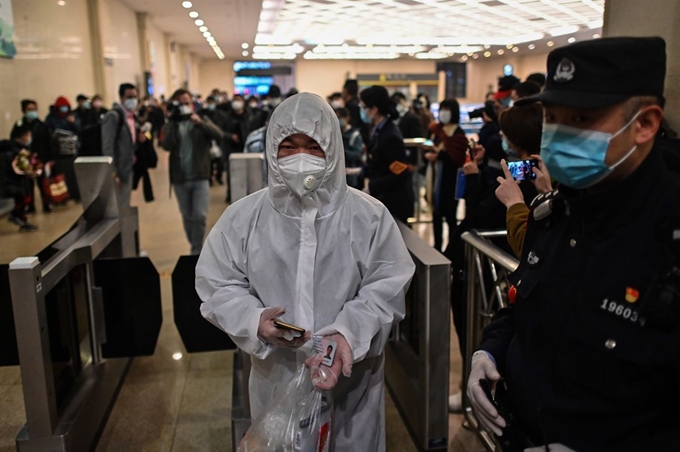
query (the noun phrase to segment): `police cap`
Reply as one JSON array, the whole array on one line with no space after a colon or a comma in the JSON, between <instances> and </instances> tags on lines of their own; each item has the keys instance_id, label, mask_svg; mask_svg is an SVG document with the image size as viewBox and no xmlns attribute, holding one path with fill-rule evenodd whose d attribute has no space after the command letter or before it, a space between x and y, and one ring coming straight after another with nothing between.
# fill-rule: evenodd
<instances>
[{"instance_id":1,"label":"police cap","mask_svg":"<svg viewBox=\"0 0 680 452\"><path fill-rule=\"evenodd\" d=\"M620 103L634 96L657 96L663 99L666 68L665 40L658 37L614 37L580 42L553 50L548 57L548 72L546 86L542 93L519 100L515 104L522 105L538 101L548 104L560 105L577 108L600 108Z\"/></svg>"}]
</instances>

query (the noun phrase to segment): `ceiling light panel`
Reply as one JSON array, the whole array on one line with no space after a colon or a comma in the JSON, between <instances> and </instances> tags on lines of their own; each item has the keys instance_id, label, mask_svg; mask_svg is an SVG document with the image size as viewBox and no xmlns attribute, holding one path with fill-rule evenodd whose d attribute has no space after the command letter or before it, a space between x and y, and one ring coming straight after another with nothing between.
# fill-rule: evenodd
<instances>
[{"instance_id":1,"label":"ceiling light panel","mask_svg":"<svg viewBox=\"0 0 680 452\"><path fill-rule=\"evenodd\" d=\"M497 0L481 2L477 0L264 0L256 41L258 45L288 45L299 43L312 45L323 43L328 45L355 42L360 45L391 45L468 46L491 45L513 46L560 34L574 33L602 22L605 0ZM434 58L434 54L419 52L420 58Z\"/></svg>"}]
</instances>

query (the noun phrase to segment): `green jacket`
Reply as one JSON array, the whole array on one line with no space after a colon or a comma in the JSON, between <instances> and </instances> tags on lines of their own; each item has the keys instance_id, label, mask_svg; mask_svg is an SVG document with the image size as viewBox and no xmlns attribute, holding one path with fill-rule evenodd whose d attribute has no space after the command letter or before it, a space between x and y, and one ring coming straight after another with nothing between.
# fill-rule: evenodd
<instances>
[{"instance_id":1,"label":"green jacket","mask_svg":"<svg viewBox=\"0 0 680 452\"><path fill-rule=\"evenodd\" d=\"M192 180L210 179L211 173L211 161L210 150L213 140L220 142L223 138L223 133L208 117L203 117L201 122L194 125L191 131L192 143L193 148L192 155L192 167L193 169ZM185 177L181 167L179 122L175 121L171 121L165 125L164 135L162 146L165 150L170 152L169 170L171 184L177 184L185 182Z\"/></svg>"}]
</instances>

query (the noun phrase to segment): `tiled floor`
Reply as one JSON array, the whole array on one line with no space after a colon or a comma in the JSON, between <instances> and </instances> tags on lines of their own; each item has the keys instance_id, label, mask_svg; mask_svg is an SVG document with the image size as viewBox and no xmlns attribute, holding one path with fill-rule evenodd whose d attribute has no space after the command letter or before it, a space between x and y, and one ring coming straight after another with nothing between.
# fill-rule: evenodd
<instances>
[{"instance_id":1,"label":"tiled floor","mask_svg":"<svg viewBox=\"0 0 680 452\"><path fill-rule=\"evenodd\" d=\"M154 356L134 359L96 451L230 451L231 372L232 360L231 352L215 352L189 355L184 350L172 319L171 273L179 256L189 250L182 228L180 215L174 199L169 198L166 159L161 155L158 169L151 172L156 200L145 205L139 192L133 192L132 204L139 206L141 247L148 255L161 275L164 321ZM48 216L38 214L31 220L40 227L38 232L21 234L4 219L0 220L0 262L10 262L14 257L32 255L61 235L80 216L81 208L76 204L71 204ZM14 438L25 420L19 371L17 367L0 368L0 452L14 451ZM410 452L416 449L389 395L386 400L387 414L388 452ZM460 428L462 416L450 415L450 450L477 452L483 450L472 434ZM216 186L211 189L211 201L207 226L211 228L226 207L224 187ZM459 390L461 360L455 333L451 335L451 391ZM430 234L427 227L419 227L418 231L426 236Z\"/></svg>"}]
</instances>

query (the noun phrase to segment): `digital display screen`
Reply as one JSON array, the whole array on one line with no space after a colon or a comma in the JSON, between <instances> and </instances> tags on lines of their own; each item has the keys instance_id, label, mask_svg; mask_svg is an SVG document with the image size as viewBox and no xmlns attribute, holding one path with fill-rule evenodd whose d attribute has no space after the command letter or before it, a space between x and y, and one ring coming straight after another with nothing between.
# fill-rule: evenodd
<instances>
[{"instance_id":1,"label":"digital display screen","mask_svg":"<svg viewBox=\"0 0 680 452\"><path fill-rule=\"evenodd\" d=\"M269 91L270 87L274 82L273 77L238 76L234 78L234 82L235 92L242 95L266 95Z\"/></svg>"}]
</instances>

